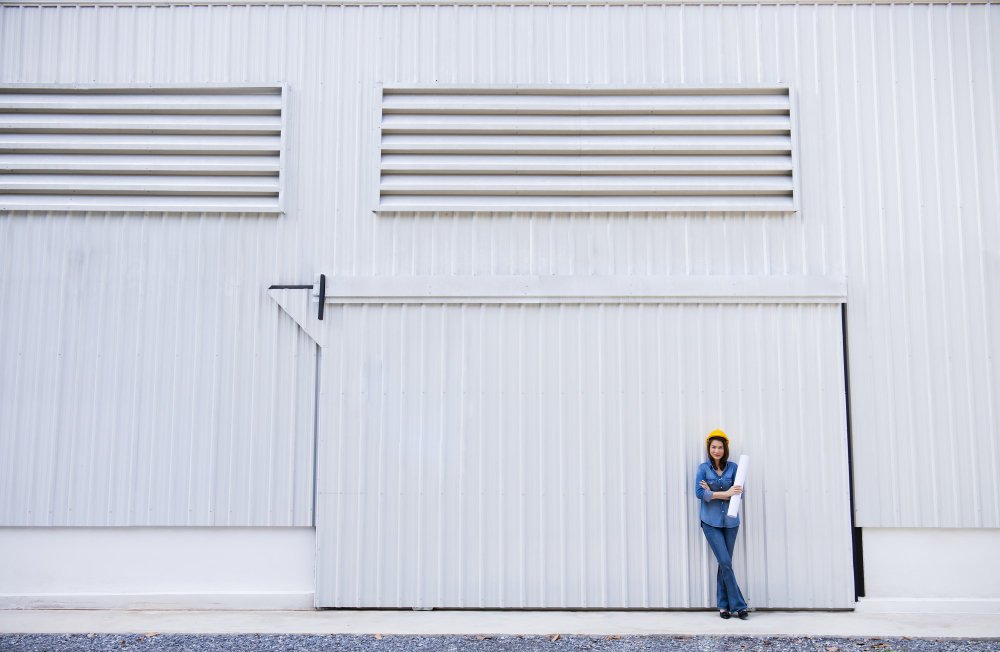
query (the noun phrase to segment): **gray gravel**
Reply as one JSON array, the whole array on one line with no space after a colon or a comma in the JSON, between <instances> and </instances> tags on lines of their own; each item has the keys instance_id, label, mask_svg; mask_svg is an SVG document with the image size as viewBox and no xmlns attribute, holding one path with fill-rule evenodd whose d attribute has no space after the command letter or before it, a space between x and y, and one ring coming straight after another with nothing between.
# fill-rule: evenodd
<instances>
[{"instance_id":1,"label":"gray gravel","mask_svg":"<svg viewBox=\"0 0 1000 652\"><path fill-rule=\"evenodd\" d=\"M0 634L0 650L61 652L71 650L157 652L195 650L208 652L235 651L245 652L283 650L301 652L318 650L398 652L416 650L438 651L471 650L475 652L510 652L533 651L558 652L581 650L600 652L667 650L681 652L752 651L783 652L787 650L825 652L967 652L1000 651L1000 639L943 639L746 636L566 636L550 637L526 636L402 636L388 635L377 638L371 635L287 635L93 634L54 635L50 634Z\"/></svg>"}]
</instances>

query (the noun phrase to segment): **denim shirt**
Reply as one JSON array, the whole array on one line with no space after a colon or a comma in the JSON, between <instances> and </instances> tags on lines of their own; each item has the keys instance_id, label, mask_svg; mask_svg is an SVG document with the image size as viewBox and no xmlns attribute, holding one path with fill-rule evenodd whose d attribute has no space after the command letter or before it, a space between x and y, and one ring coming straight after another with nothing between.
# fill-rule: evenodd
<instances>
[{"instance_id":1,"label":"denim shirt","mask_svg":"<svg viewBox=\"0 0 1000 652\"><path fill-rule=\"evenodd\" d=\"M728 460L724 471L721 476L717 474L709 462L702 463L697 469L695 483L695 495L701 501L700 508L700 520L709 525L721 528L730 528L739 526L739 516L731 518L726 515L730 504L730 500L711 500L711 492L719 492L728 490L733 486L738 465ZM702 480L706 481L710 488L710 492L705 490L699 485Z\"/></svg>"}]
</instances>

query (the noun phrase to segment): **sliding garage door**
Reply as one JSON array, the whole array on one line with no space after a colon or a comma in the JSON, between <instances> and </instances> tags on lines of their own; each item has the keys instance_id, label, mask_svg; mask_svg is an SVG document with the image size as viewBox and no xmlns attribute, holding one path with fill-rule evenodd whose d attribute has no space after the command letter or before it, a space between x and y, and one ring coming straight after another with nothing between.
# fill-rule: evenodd
<instances>
[{"instance_id":1,"label":"sliding garage door","mask_svg":"<svg viewBox=\"0 0 1000 652\"><path fill-rule=\"evenodd\" d=\"M845 397L840 304L459 303L347 304L327 309L330 338L324 350L320 391L317 506L318 559L317 606L327 607L558 608L678 608L715 606L715 566L698 525L698 504L693 494L695 468L704 458L704 436L714 428L724 428L733 439L733 459L744 453L752 458L735 569L751 605L759 607L841 608L853 605Z\"/></svg>"}]
</instances>

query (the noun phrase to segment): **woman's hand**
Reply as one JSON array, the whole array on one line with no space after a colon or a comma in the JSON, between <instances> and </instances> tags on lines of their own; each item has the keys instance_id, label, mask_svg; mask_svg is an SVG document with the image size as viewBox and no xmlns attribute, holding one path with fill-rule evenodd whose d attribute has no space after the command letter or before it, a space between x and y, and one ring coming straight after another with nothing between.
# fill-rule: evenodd
<instances>
[{"instance_id":1,"label":"woman's hand","mask_svg":"<svg viewBox=\"0 0 1000 652\"><path fill-rule=\"evenodd\" d=\"M711 499L719 499L726 500L730 499L735 495L742 494L742 486L735 485L728 490L719 492L715 492L711 494ZM698 484L703 490L711 492L710 488L706 481L702 480Z\"/></svg>"}]
</instances>

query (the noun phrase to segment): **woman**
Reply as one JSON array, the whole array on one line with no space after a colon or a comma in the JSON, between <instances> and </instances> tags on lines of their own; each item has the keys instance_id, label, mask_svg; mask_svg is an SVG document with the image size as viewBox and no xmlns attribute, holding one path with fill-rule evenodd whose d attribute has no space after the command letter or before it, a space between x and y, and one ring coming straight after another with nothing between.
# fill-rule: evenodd
<instances>
[{"instance_id":1,"label":"woman","mask_svg":"<svg viewBox=\"0 0 1000 652\"><path fill-rule=\"evenodd\" d=\"M737 465L729 460L729 439L723 431L715 430L705 439L709 460L698 467L696 481L696 497L701 500L700 513L701 527L718 562L717 587L717 604L722 618L727 619L734 614L743 620L748 618L747 605L738 585L732 566L732 555L739 526L739 517L727 517L730 497L742 493L742 486L734 486Z\"/></svg>"}]
</instances>

